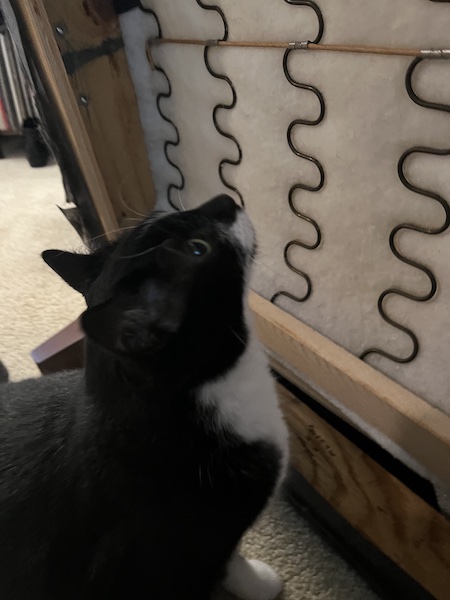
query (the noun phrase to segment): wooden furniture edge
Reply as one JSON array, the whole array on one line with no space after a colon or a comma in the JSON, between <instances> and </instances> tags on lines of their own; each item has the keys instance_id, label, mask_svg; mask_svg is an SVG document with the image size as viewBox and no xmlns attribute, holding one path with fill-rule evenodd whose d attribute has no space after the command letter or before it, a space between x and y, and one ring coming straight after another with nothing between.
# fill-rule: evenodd
<instances>
[{"instance_id":1,"label":"wooden furniture edge","mask_svg":"<svg viewBox=\"0 0 450 600\"><path fill-rule=\"evenodd\" d=\"M60 119L82 172L91 195L92 201L103 229L107 232L118 229L117 220L112 210L107 190L101 173L73 91L69 80L42 0L16 0L15 10L20 14L23 23L34 46L45 76L45 84L48 92L52 97L57 108Z\"/></svg>"},{"instance_id":2,"label":"wooden furniture edge","mask_svg":"<svg viewBox=\"0 0 450 600\"><path fill-rule=\"evenodd\" d=\"M330 506L366 539L438 600L446 600L450 586L450 522L372 459L282 386L277 385L282 408L291 431L291 462L294 467Z\"/></svg>"},{"instance_id":3,"label":"wooden furniture edge","mask_svg":"<svg viewBox=\"0 0 450 600\"><path fill-rule=\"evenodd\" d=\"M40 370L42 374L46 375L63 370L79 368L83 367L84 357L84 345L85 335L81 328L78 318L32 351L31 355Z\"/></svg>"},{"instance_id":4,"label":"wooden furniture edge","mask_svg":"<svg viewBox=\"0 0 450 600\"><path fill-rule=\"evenodd\" d=\"M290 366L304 375L306 380L316 383L325 396L330 395L346 408L360 416L367 423L400 447L444 483L450 485L450 417L348 352L327 338L252 291L249 296L249 303L259 338L266 348Z\"/></svg>"},{"instance_id":5,"label":"wooden furniture edge","mask_svg":"<svg viewBox=\"0 0 450 600\"><path fill-rule=\"evenodd\" d=\"M42 0L53 32L62 31L55 37L75 98L86 98L85 104L79 110L89 139L119 227L127 226L127 220L147 215L155 206L156 196L139 115L136 93L131 77L119 23L113 0L86 0L82 3L72 0L65 3L60 0Z\"/></svg>"}]
</instances>

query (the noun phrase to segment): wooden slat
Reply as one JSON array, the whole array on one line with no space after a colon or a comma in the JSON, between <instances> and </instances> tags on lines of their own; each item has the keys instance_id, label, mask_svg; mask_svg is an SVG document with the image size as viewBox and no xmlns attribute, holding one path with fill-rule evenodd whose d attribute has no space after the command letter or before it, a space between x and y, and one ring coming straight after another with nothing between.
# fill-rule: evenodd
<instances>
[{"instance_id":1,"label":"wooden slat","mask_svg":"<svg viewBox=\"0 0 450 600\"><path fill-rule=\"evenodd\" d=\"M113 0L43 0L54 33L57 27L62 34L54 34L66 67L74 94L78 100L81 96L87 99L87 105L80 107L81 114L118 223L123 226L126 218L134 218L146 215L153 209L155 202L155 193L142 130L140 123L136 96L129 71L118 20L113 5Z\"/></svg>"},{"instance_id":2,"label":"wooden slat","mask_svg":"<svg viewBox=\"0 0 450 600\"><path fill-rule=\"evenodd\" d=\"M293 465L323 498L357 530L376 547L389 557L438 600L448 600L450 587L450 522L423 501L306 406L300 402L282 386L278 386L282 407L291 431L291 460Z\"/></svg>"},{"instance_id":3,"label":"wooden slat","mask_svg":"<svg viewBox=\"0 0 450 600\"><path fill-rule=\"evenodd\" d=\"M333 342L256 294L250 293L250 304L259 336L268 349L304 376L306 381L316 384L325 397L330 394L345 407L359 415L367 424L376 428L444 482L450 485L450 417L363 362Z\"/></svg>"},{"instance_id":4,"label":"wooden slat","mask_svg":"<svg viewBox=\"0 0 450 600\"><path fill-rule=\"evenodd\" d=\"M84 349L85 335L81 328L79 319L73 322L40 345L31 352L31 356L39 368L41 373L45 375L63 370L82 368L84 364Z\"/></svg>"},{"instance_id":5,"label":"wooden slat","mask_svg":"<svg viewBox=\"0 0 450 600\"><path fill-rule=\"evenodd\" d=\"M91 195L92 201L102 227L106 231L117 229L117 220L111 206L107 189L103 180L92 144L86 129L74 94L70 83L42 0L16 0L14 8L27 32L36 52L36 57L41 66L46 90L51 95L58 112L58 119L62 124L82 172Z\"/></svg>"}]
</instances>

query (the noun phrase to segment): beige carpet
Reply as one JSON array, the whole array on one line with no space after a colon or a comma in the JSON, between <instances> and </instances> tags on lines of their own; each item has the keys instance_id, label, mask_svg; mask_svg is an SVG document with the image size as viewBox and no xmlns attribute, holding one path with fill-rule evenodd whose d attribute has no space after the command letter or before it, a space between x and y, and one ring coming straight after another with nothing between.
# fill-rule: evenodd
<instances>
[{"instance_id":1,"label":"beige carpet","mask_svg":"<svg viewBox=\"0 0 450 600\"><path fill-rule=\"evenodd\" d=\"M59 247L76 250L82 244L79 237L56 206L64 206L65 198L58 167L54 165L36 169L30 168L23 154L11 143L4 149L13 153L11 157L0 160L0 238L1 276L0 299L0 357L9 370L11 379L15 380L40 374L29 355L32 349L77 317L82 310L84 303L80 295L69 287L48 268L39 255L46 248Z\"/></svg>"},{"instance_id":2,"label":"beige carpet","mask_svg":"<svg viewBox=\"0 0 450 600\"><path fill-rule=\"evenodd\" d=\"M39 374L28 353L37 345L76 317L83 308L83 300L46 267L40 257L40 251L49 248L75 249L80 247L80 240L57 208L57 204L63 206L64 196L58 169L55 165L39 169L31 169L20 151L12 149L9 157L0 161L0 250L1 264L0 309L0 356L10 370L11 378L15 380ZM376 600L376 596L359 576L315 533L307 522L293 511L284 501L278 500L248 535L243 546L244 555L265 560L278 570L285 582L284 600ZM224 593L219 600L229 599Z\"/></svg>"}]
</instances>

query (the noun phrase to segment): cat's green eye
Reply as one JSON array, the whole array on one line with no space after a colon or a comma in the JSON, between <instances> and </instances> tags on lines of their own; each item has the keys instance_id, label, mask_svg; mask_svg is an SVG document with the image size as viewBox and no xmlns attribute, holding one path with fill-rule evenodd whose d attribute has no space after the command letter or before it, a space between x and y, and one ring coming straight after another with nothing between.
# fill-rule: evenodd
<instances>
[{"instance_id":1,"label":"cat's green eye","mask_svg":"<svg viewBox=\"0 0 450 600\"><path fill-rule=\"evenodd\" d=\"M207 254L212 250L209 244L203 240L199 239L192 239L187 242L187 246L189 253L199 257Z\"/></svg>"}]
</instances>

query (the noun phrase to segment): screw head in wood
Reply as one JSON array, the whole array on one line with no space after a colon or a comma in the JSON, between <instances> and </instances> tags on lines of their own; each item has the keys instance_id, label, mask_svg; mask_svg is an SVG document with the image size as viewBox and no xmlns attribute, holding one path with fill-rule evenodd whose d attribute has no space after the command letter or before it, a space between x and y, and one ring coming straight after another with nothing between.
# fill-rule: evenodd
<instances>
[{"instance_id":1,"label":"screw head in wood","mask_svg":"<svg viewBox=\"0 0 450 600\"><path fill-rule=\"evenodd\" d=\"M67 33L67 29L65 25L61 23L57 25L56 24L55 29L56 32L59 36L64 37Z\"/></svg>"}]
</instances>

